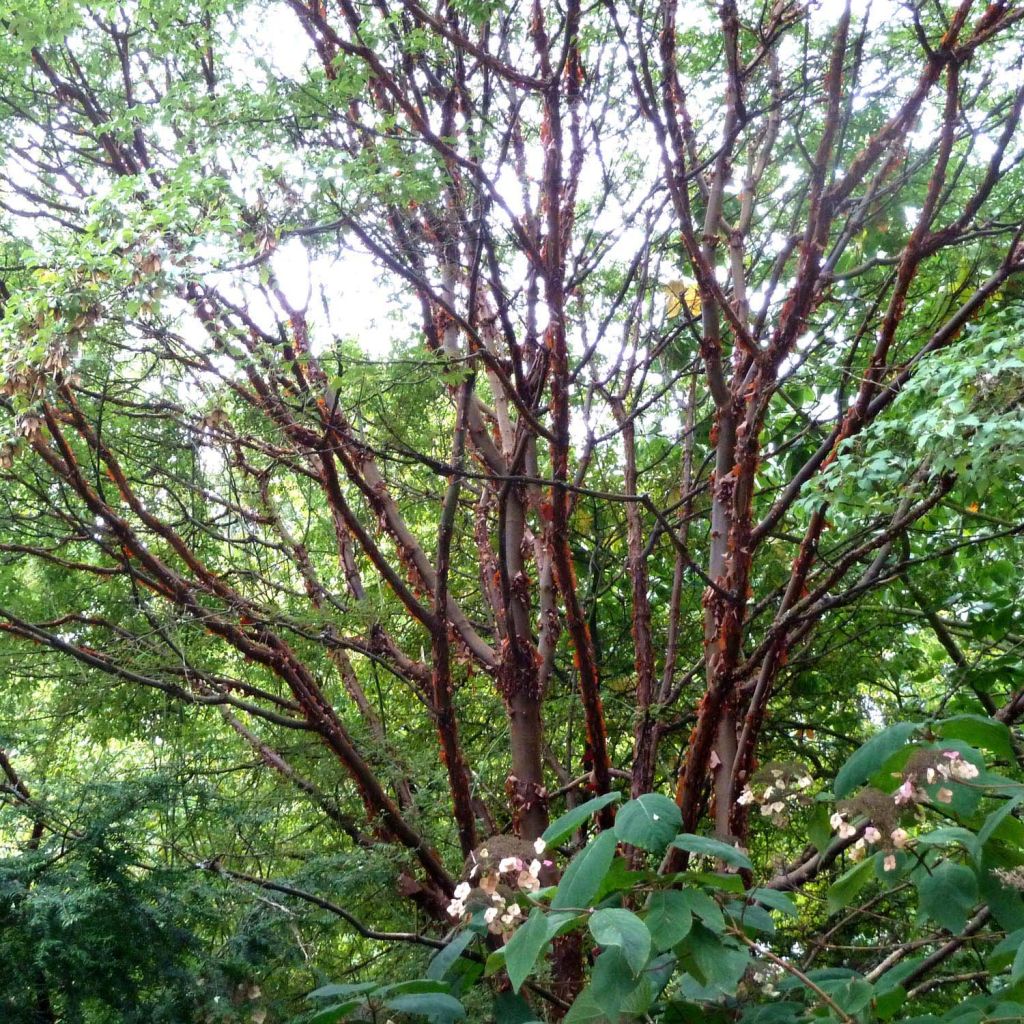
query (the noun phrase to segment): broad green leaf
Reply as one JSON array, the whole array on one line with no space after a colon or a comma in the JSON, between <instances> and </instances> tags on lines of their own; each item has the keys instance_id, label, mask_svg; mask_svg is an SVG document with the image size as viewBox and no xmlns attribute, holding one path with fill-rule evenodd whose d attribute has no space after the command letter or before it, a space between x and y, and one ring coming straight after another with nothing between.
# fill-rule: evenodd
<instances>
[{"instance_id":1,"label":"broad green leaf","mask_svg":"<svg viewBox=\"0 0 1024 1024\"><path fill-rule=\"evenodd\" d=\"M624 1002L638 985L637 973L633 971L622 949L616 946L609 946L596 958L591 976L590 987L596 1003L601 1006L604 1013L609 1020L618 1022Z\"/></svg>"},{"instance_id":2,"label":"broad green leaf","mask_svg":"<svg viewBox=\"0 0 1024 1024\"><path fill-rule=\"evenodd\" d=\"M621 793L611 792L589 800L565 813L550 824L541 837L547 845L555 845L563 841L585 822L604 807L617 802L621 799Z\"/></svg>"},{"instance_id":3,"label":"broad green leaf","mask_svg":"<svg viewBox=\"0 0 1024 1024\"><path fill-rule=\"evenodd\" d=\"M827 905L829 915L833 914L849 904L856 896L874 874L874 857L868 857L851 867L830 886L828 893Z\"/></svg>"},{"instance_id":4,"label":"broad green leaf","mask_svg":"<svg viewBox=\"0 0 1024 1024\"><path fill-rule=\"evenodd\" d=\"M780 912L790 917L795 918L799 916L799 910L791 897L786 893L771 889L763 888L754 888L747 894L749 900L755 901L769 908Z\"/></svg>"},{"instance_id":5,"label":"broad green leaf","mask_svg":"<svg viewBox=\"0 0 1024 1024\"><path fill-rule=\"evenodd\" d=\"M428 993L448 993L451 987L445 982L439 980L423 978L394 983L380 987L376 995L380 998L388 998L399 995Z\"/></svg>"},{"instance_id":6,"label":"broad green leaf","mask_svg":"<svg viewBox=\"0 0 1024 1024\"><path fill-rule=\"evenodd\" d=\"M731 866L753 870L753 865L748 857L736 847L715 838L684 833L678 836L672 841L671 846L685 850L689 852L718 859Z\"/></svg>"},{"instance_id":7,"label":"broad green leaf","mask_svg":"<svg viewBox=\"0 0 1024 1024\"><path fill-rule=\"evenodd\" d=\"M468 929L464 929L460 932L442 949L437 952L431 960L425 973L427 978L439 980L444 978L449 970L461 956L468 947L477 937L476 933Z\"/></svg>"},{"instance_id":8,"label":"broad green leaf","mask_svg":"<svg viewBox=\"0 0 1024 1024\"><path fill-rule=\"evenodd\" d=\"M834 786L834 793L837 798L842 798L850 794L854 789L868 780L884 763L893 754L901 749L920 726L919 722L898 722L876 734L851 755L837 774Z\"/></svg>"},{"instance_id":9,"label":"broad green leaf","mask_svg":"<svg viewBox=\"0 0 1024 1024\"><path fill-rule=\"evenodd\" d=\"M793 1024L804 1015L805 1005L787 1001L750 1007L745 1010L739 1020L739 1024Z\"/></svg>"},{"instance_id":10,"label":"broad green leaf","mask_svg":"<svg viewBox=\"0 0 1024 1024\"><path fill-rule=\"evenodd\" d=\"M466 1010L459 1001L449 994L436 992L424 992L396 996L385 1000L385 1006L392 1010L425 1017L440 1024L444 1022L466 1018Z\"/></svg>"},{"instance_id":11,"label":"broad green leaf","mask_svg":"<svg viewBox=\"0 0 1024 1024\"><path fill-rule=\"evenodd\" d=\"M673 954L665 954L652 960L641 974L638 985L627 997L622 1007L623 1014L641 1016L647 1013L654 1001L660 996L674 973L678 960Z\"/></svg>"},{"instance_id":12,"label":"broad green leaf","mask_svg":"<svg viewBox=\"0 0 1024 1024\"><path fill-rule=\"evenodd\" d=\"M319 1011L308 1019L308 1024L337 1024L358 1008L364 1005L365 999L354 999L327 1007Z\"/></svg>"},{"instance_id":13,"label":"broad green leaf","mask_svg":"<svg viewBox=\"0 0 1024 1024\"><path fill-rule=\"evenodd\" d=\"M980 847L984 846L1004 821L1024 799L1024 794L1020 794L1002 803L999 808L988 815L982 827L977 834L977 841Z\"/></svg>"},{"instance_id":14,"label":"broad green leaf","mask_svg":"<svg viewBox=\"0 0 1024 1024\"><path fill-rule=\"evenodd\" d=\"M545 912L539 908L534 908L525 922L518 927L505 946L505 965L514 992L518 992L523 982L534 968L538 957L548 941L548 929Z\"/></svg>"},{"instance_id":15,"label":"broad green leaf","mask_svg":"<svg viewBox=\"0 0 1024 1024\"><path fill-rule=\"evenodd\" d=\"M695 924L688 936L676 947L683 965L696 972L696 976L703 986L726 995L732 995L739 980L747 969L750 957L748 949L738 947L699 924Z\"/></svg>"},{"instance_id":16,"label":"broad green leaf","mask_svg":"<svg viewBox=\"0 0 1024 1024\"><path fill-rule=\"evenodd\" d=\"M917 880L920 916L930 919L955 934L961 932L973 907L978 902L978 885L975 873L967 867L944 860L932 869L931 873L920 876Z\"/></svg>"},{"instance_id":17,"label":"broad green leaf","mask_svg":"<svg viewBox=\"0 0 1024 1024\"><path fill-rule=\"evenodd\" d=\"M587 986L578 995L563 1019L564 1024L599 1024L599 1022L609 1022L609 1018L605 1015L603 1007L595 995L591 986Z\"/></svg>"},{"instance_id":18,"label":"broad green leaf","mask_svg":"<svg viewBox=\"0 0 1024 1024\"><path fill-rule=\"evenodd\" d=\"M769 912L763 907L756 904L733 901L726 905L725 910L731 919L746 930L771 934L775 932L775 924Z\"/></svg>"},{"instance_id":19,"label":"broad green leaf","mask_svg":"<svg viewBox=\"0 0 1024 1024\"><path fill-rule=\"evenodd\" d=\"M615 833L610 829L596 836L583 850L577 853L568 866L559 884L551 903L552 909L578 908L587 909L598 891L614 857L617 842Z\"/></svg>"},{"instance_id":20,"label":"broad green leaf","mask_svg":"<svg viewBox=\"0 0 1024 1024\"><path fill-rule=\"evenodd\" d=\"M980 860L981 848L978 838L973 832L963 828L950 826L937 829L931 832L918 836L918 843L925 846L941 846L958 843L967 850L975 861Z\"/></svg>"},{"instance_id":21,"label":"broad green leaf","mask_svg":"<svg viewBox=\"0 0 1024 1024\"><path fill-rule=\"evenodd\" d=\"M689 902L681 891L668 889L656 891L652 893L647 904L645 922L651 935L654 948L660 952L673 947L687 935L692 925L692 914Z\"/></svg>"},{"instance_id":22,"label":"broad green leaf","mask_svg":"<svg viewBox=\"0 0 1024 1024\"><path fill-rule=\"evenodd\" d=\"M643 920L629 910L608 908L599 910L590 917L589 930L599 944L606 948L618 947L635 975L641 971L649 959L652 943L652 937Z\"/></svg>"},{"instance_id":23,"label":"broad green leaf","mask_svg":"<svg viewBox=\"0 0 1024 1024\"><path fill-rule=\"evenodd\" d=\"M626 803L617 814L614 830L620 841L654 853L662 853L676 835L681 824L681 813L675 802L662 794L648 793Z\"/></svg>"},{"instance_id":24,"label":"broad green leaf","mask_svg":"<svg viewBox=\"0 0 1024 1024\"><path fill-rule=\"evenodd\" d=\"M493 1006L495 1024L538 1024L536 1014L530 1006L522 996L507 991L501 993L495 998Z\"/></svg>"},{"instance_id":25,"label":"broad green leaf","mask_svg":"<svg viewBox=\"0 0 1024 1024\"><path fill-rule=\"evenodd\" d=\"M938 735L944 738L954 738L962 740L974 747L981 747L1006 760L1013 761L1015 756L1009 729L1005 724L991 717L972 714L962 714L937 722L934 727Z\"/></svg>"},{"instance_id":26,"label":"broad green leaf","mask_svg":"<svg viewBox=\"0 0 1024 1024\"><path fill-rule=\"evenodd\" d=\"M380 988L379 983L371 982L364 983L330 984L320 987L308 994L307 999L318 999L342 997L372 992Z\"/></svg>"},{"instance_id":27,"label":"broad green leaf","mask_svg":"<svg viewBox=\"0 0 1024 1024\"><path fill-rule=\"evenodd\" d=\"M724 933L726 926L725 919L720 906L713 898L706 893L698 889L682 889L680 894L694 917L698 918L706 927L719 934Z\"/></svg>"}]
</instances>

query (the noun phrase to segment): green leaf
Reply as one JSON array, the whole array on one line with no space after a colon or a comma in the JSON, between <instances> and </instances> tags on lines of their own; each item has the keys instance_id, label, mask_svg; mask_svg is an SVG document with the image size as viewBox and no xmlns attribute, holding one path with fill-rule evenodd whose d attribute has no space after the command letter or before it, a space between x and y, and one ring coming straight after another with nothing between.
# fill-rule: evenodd
<instances>
[{"instance_id":1,"label":"green leaf","mask_svg":"<svg viewBox=\"0 0 1024 1024\"><path fill-rule=\"evenodd\" d=\"M505 964L513 991L518 992L523 982L533 969L538 957L548 941L548 929L545 913L539 907L533 909L525 922L517 928L505 946Z\"/></svg>"},{"instance_id":2,"label":"green leaf","mask_svg":"<svg viewBox=\"0 0 1024 1024\"><path fill-rule=\"evenodd\" d=\"M853 866L837 879L829 888L827 902L828 914L833 914L849 904L874 874L874 857L868 857Z\"/></svg>"},{"instance_id":3,"label":"green leaf","mask_svg":"<svg viewBox=\"0 0 1024 1024\"><path fill-rule=\"evenodd\" d=\"M309 993L307 999L317 999L341 997L372 992L380 988L379 983L371 982L366 983L330 984L323 986Z\"/></svg>"},{"instance_id":4,"label":"green leaf","mask_svg":"<svg viewBox=\"0 0 1024 1024\"><path fill-rule=\"evenodd\" d=\"M790 917L795 918L799 916L799 911L793 900L788 894L771 889L761 888L753 888L747 895L749 900L755 901L773 910L779 911Z\"/></svg>"},{"instance_id":5,"label":"green leaf","mask_svg":"<svg viewBox=\"0 0 1024 1024\"><path fill-rule=\"evenodd\" d=\"M978 900L978 885L975 873L968 868L945 860L936 866L930 874L923 875L917 882L920 916L929 918L956 935L961 932L973 907Z\"/></svg>"},{"instance_id":6,"label":"green leaf","mask_svg":"<svg viewBox=\"0 0 1024 1024\"><path fill-rule=\"evenodd\" d=\"M306 1024L336 1024L365 1003L365 999L355 999L327 1007L319 1011L309 1018Z\"/></svg>"},{"instance_id":7,"label":"green leaf","mask_svg":"<svg viewBox=\"0 0 1024 1024\"><path fill-rule=\"evenodd\" d=\"M652 960L641 974L638 985L627 997L622 1007L622 1012L627 1015L643 1016L663 991L674 973L678 960L673 954L665 954Z\"/></svg>"},{"instance_id":8,"label":"green leaf","mask_svg":"<svg viewBox=\"0 0 1024 1024\"><path fill-rule=\"evenodd\" d=\"M980 847L984 846L993 835L1002 823L1024 799L1024 793L1003 802L1000 807L988 815L982 827L977 834L977 841Z\"/></svg>"},{"instance_id":9,"label":"green leaf","mask_svg":"<svg viewBox=\"0 0 1024 1024\"><path fill-rule=\"evenodd\" d=\"M808 837L810 841L819 852L824 852L832 842L832 829L829 822L830 812L829 808L823 803L817 803L813 809L808 827Z\"/></svg>"},{"instance_id":10,"label":"green leaf","mask_svg":"<svg viewBox=\"0 0 1024 1024\"><path fill-rule=\"evenodd\" d=\"M460 932L442 949L437 952L431 960L425 973L427 978L439 980L443 979L450 969L460 957L465 950L477 937L476 933L467 928Z\"/></svg>"},{"instance_id":11,"label":"green leaf","mask_svg":"<svg viewBox=\"0 0 1024 1024\"><path fill-rule=\"evenodd\" d=\"M407 981L394 983L379 988L377 998L388 998L399 995L429 993L449 993L450 986L442 980L425 979L412 979Z\"/></svg>"},{"instance_id":12,"label":"green leaf","mask_svg":"<svg viewBox=\"0 0 1024 1024\"><path fill-rule=\"evenodd\" d=\"M597 892L613 860L617 843L615 831L607 830L596 837L572 859L565 872L551 903L552 909L577 908L587 908Z\"/></svg>"},{"instance_id":13,"label":"green leaf","mask_svg":"<svg viewBox=\"0 0 1024 1024\"><path fill-rule=\"evenodd\" d=\"M652 943L652 937L646 925L636 914L624 909L601 909L591 916L589 923L589 930L599 944L606 948L618 947L635 975L641 971L649 959Z\"/></svg>"},{"instance_id":14,"label":"green leaf","mask_svg":"<svg viewBox=\"0 0 1024 1024\"><path fill-rule=\"evenodd\" d=\"M675 837L681 824L681 813L675 802L662 794L648 793L626 803L618 812L614 828L615 834L621 841L654 853L661 853Z\"/></svg>"},{"instance_id":15,"label":"green leaf","mask_svg":"<svg viewBox=\"0 0 1024 1024\"><path fill-rule=\"evenodd\" d=\"M536 1014L522 996L507 991L501 993L495 998L493 1006L495 1024L538 1024Z\"/></svg>"},{"instance_id":16,"label":"green leaf","mask_svg":"<svg viewBox=\"0 0 1024 1024\"><path fill-rule=\"evenodd\" d=\"M689 935L679 945L678 950L683 964L705 987L726 995L732 996L749 963L749 952L745 947L739 948L701 925L695 924Z\"/></svg>"},{"instance_id":17,"label":"green leaf","mask_svg":"<svg viewBox=\"0 0 1024 1024\"><path fill-rule=\"evenodd\" d=\"M733 867L742 868L753 870L753 865L747 856L735 847L715 838L685 833L678 836L672 841L671 846L685 850L689 852L718 859Z\"/></svg>"},{"instance_id":18,"label":"green leaf","mask_svg":"<svg viewBox=\"0 0 1024 1024\"><path fill-rule=\"evenodd\" d=\"M1024 942L1022 942L1015 955L1010 973L1010 983L1014 984L1024 978Z\"/></svg>"},{"instance_id":19,"label":"green leaf","mask_svg":"<svg viewBox=\"0 0 1024 1024\"><path fill-rule=\"evenodd\" d=\"M692 926L692 914L689 903L683 893L677 890L660 890L652 893L648 902L645 919L646 926L651 935L654 948L659 952L673 947L688 934Z\"/></svg>"},{"instance_id":20,"label":"green leaf","mask_svg":"<svg viewBox=\"0 0 1024 1024\"><path fill-rule=\"evenodd\" d=\"M772 1004L766 1004L747 1008L740 1019L739 1024L792 1024L801 1018L805 1008L803 1004L792 1002L781 1002Z\"/></svg>"},{"instance_id":21,"label":"green leaf","mask_svg":"<svg viewBox=\"0 0 1024 1024\"><path fill-rule=\"evenodd\" d=\"M764 908L756 904L732 901L725 908L731 919L746 930L752 930L771 934L775 932L775 924L769 912Z\"/></svg>"},{"instance_id":22,"label":"green leaf","mask_svg":"<svg viewBox=\"0 0 1024 1024\"><path fill-rule=\"evenodd\" d=\"M959 843L969 852L975 861L980 860L981 848L978 838L975 834L966 829L958 827L943 827L918 837L918 843L927 846L942 846L954 843Z\"/></svg>"},{"instance_id":23,"label":"green leaf","mask_svg":"<svg viewBox=\"0 0 1024 1024\"><path fill-rule=\"evenodd\" d=\"M450 994L434 992L425 992L398 996L384 1000L388 1008L399 1012L423 1016L433 1021L442 1022L466 1018L466 1012L461 1003Z\"/></svg>"},{"instance_id":24,"label":"green leaf","mask_svg":"<svg viewBox=\"0 0 1024 1024\"><path fill-rule=\"evenodd\" d=\"M876 985L876 993L872 1003L873 1014L883 1021L891 1019L901 1009L907 998L907 991L901 986L896 986L883 993L879 993Z\"/></svg>"},{"instance_id":25,"label":"green leaf","mask_svg":"<svg viewBox=\"0 0 1024 1024\"><path fill-rule=\"evenodd\" d=\"M725 919L721 909L717 902L705 892L695 889L684 889L679 892L690 910L692 915L700 919L704 926L719 934L724 933L726 926Z\"/></svg>"},{"instance_id":26,"label":"green leaf","mask_svg":"<svg viewBox=\"0 0 1024 1024\"><path fill-rule=\"evenodd\" d=\"M935 731L940 737L960 739L975 747L981 747L1002 758L1013 761L1015 756L1009 728L1003 723L993 718L972 714L962 714L935 723Z\"/></svg>"},{"instance_id":27,"label":"green leaf","mask_svg":"<svg viewBox=\"0 0 1024 1024\"><path fill-rule=\"evenodd\" d=\"M875 735L850 756L837 774L834 787L834 793L837 798L843 798L871 777L884 763L893 754L905 746L910 738L920 726L920 722L898 722Z\"/></svg>"},{"instance_id":28,"label":"green leaf","mask_svg":"<svg viewBox=\"0 0 1024 1024\"><path fill-rule=\"evenodd\" d=\"M493 951L487 956L484 967L484 977L487 978L491 977L505 968L505 955L506 951L505 946Z\"/></svg>"},{"instance_id":29,"label":"green leaf","mask_svg":"<svg viewBox=\"0 0 1024 1024\"><path fill-rule=\"evenodd\" d=\"M595 995L591 986L587 986L581 991L563 1019L564 1024L597 1024L597 1022L608 1022L609 1018L605 1014L604 1009Z\"/></svg>"},{"instance_id":30,"label":"green leaf","mask_svg":"<svg viewBox=\"0 0 1024 1024\"><path fill-rule=\"evenodd\" d=\"M547 845L555 845L562 841L570 835L585 822L604 807L617 802L621 799L621 793L611 792L589 800L565 813L550 824L541 837Z\"/></svg>"},{"instance_id":31,"label":"green leaf","mask_svg":"<svg viewBox=\"0 0 1024 1024\"><path fill-rule=\"evenodd\" d=\"M622 950L618 947L612 946L605 949L595 960L590 985L595 1001L609 1020L618 1022L624 1002L638 985L638 980Z\"/></svg>"}]
</instances>

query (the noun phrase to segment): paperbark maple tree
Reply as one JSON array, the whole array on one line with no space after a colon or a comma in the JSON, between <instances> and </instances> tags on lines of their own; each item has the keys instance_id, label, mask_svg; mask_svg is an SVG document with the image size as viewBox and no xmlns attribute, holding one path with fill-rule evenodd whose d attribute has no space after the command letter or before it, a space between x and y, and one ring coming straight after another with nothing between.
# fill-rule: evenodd
<instances>
[{"instance_id":1,"label":"paperbark maple tree","mask_svg":"<svg viewBox=\"0 0 1024 1024\"><path fill-rule=\"evenodd\" d=\"M816 661L838 661L857 610L879 595L892 607L882 651L923 616L947 651L954 638L912 583L961 550L980 561L1019 532L1020 499L1001 437L981 455L984 430L1017 408L1019 391L965 384L959 424L923 448L902 437L876 459L885 428L943 408L913 389L927 368L973 344L971 329L1020 310L1015 278L1024 270L1021 47L1024 8L1009 2L905 5L886 23L846 6L723 2L719 8L621 3L545 5L287 0L292 45L310 48L301 75L261 70L230 27L256 3L69 4L4 21L5 431L2 490L8 513L2 628L18 649L71 659L99 677L216 710L236 738L362 847L385 843L408 851L400 889L441 922L464 858L495 832L539 837L557 804L626 788L674 791L684 828L746 845L753 829L739 795L791 724L773 709ZM378 365L346 337L345 261L369 256L400 313L401 343ZM1008 723L1024 713L1018 685L980 692L963 683L956 697ZM440 815L436 785L412 771L426 731L435 734L448 805ZM309 254L325 311L289 286L287 260ZM804 885L829 863L810 849L780 871L780 887ZM982 465L1009 493L990 519L975 502ZM817 685L804 709L823 695L858 714L864 692ZM666 284L684 276L688 295L666 316ZM25 599L26 572L62 585ZM339 785L314 745L324 748L348 782ZM564 994L579 981L569 950ZM810 715L801 735L830 725Z\"/></svg>"}]
</instances>

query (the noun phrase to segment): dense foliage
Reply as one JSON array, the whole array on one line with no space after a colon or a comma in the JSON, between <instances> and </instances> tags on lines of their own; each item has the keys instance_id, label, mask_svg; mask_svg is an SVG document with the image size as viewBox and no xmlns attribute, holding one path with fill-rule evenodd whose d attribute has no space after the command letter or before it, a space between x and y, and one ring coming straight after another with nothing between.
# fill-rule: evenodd
<instances>
[{"instance_id":1,"label":"dense foliage","mask_svg":"<svg viewBox=\"0 0 1024 1024\"><path fill-rule=\"evenodd\" d=\"M355 0L0 0L0 942L0 1016L17 1024L42 1022L527 1021L1012 1021L1024 1017L1024 606L1022 590L1024 375L1024 7L1015 2L558 2Z\"/></svg>"}]
</instances>

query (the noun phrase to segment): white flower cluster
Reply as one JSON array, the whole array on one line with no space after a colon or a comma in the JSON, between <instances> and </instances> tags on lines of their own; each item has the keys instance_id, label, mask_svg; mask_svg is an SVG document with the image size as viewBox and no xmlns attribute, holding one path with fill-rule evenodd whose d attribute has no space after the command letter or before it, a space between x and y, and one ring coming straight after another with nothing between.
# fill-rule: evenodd
<instances>
[{"instance_id":1,"label":"white flower cluster","mask_svg":"<svg viewBox=\"0 0 1024 1024\"><path fill-rule=\"evenodd\" d=\"M936 764L925 769L925 782L930 785L940 780L968 782L978 777L979 771L976 765L964 759L958 751L947 750L942 753L942 759ZM922 802L928 799L928 794L915 784L916 775L910 775L903 779L894 796L894 800L897 805ZM941 786L936 793L937 802L948 804L952 802L953 792L948 786Z\"/></svg>"},{"instance_id":2,"label":"white flower cluster","mask_svg":"<svg viewBox=\"0 0 1024 1024\"><path fill-rule=\"evenodd\" d=\"M484 919L490 930L495 933L511 931L521 918L522 908L516 902L511 902L497 889L503 875L510 879L516 889L529 893L540 888L539 876L543 867L553 864L550 860L539 860L546 847L544 840L538 838L532 846L537 855L528 865L520 856L510 856L501 858L496 869L483 870L479 880L479 888L482 894L490 900L492 905L484 911ZM460 920L466 916L466 902L473 889L469 881L463 881L455 888L453 897L447 908L447 913L452 917ZM474 865L469 874L472 880L481 870L481 864L474 855ZM490 855L488 849L481 849L479 853L480 861L486 861Z\"/></svg>"},{"instance_id":3,"label":"white flower cluster","mask_svg":"<svg viewBox=\"0 0 1024 1024\"><path fill-rule=\"evenodd\" d=\"M772 781L758 792L749 785L745 787L737 799L737 803L744 806L756 803L762 815L778 819L798 801L813 784L813 779L808 775L802 775L787 780L786 773L781 769L771 769Z\"/></svg>"},{"instance_id":4,"label":"white flower cluster","mask_svg":"<svg viewBox=\"0 0 1024 1024\"><path fill-rule=\"evenodd\" d=\"M868 849L882 842L883 834L875 825L867 825L861 837L851 846L850 855L852 860L857 861L862 860ZM905 829L898 827L889 833L888 844L892 847L883 860L884 871L893 871L896 867L896 859L894 850L900 850L906 847L911 838ZM838 834L840 838L848 838L854 835L858 829L847 821L845 812L837 811L830 818L830 825Z\"/></svg>"},{"instance_id":5,"label":"white flower cluster","mask_svg":"<svg viewBox=\"0 0 1024 1024\"><path fill-rule=\"evenodd\" d=\"M461 882L454 890L453 898L448 905L447 909L447 913L454 918L462 918L466 912L465 902L472 890L472 886L467 882Z\"/></svg>"}]
</instances>

